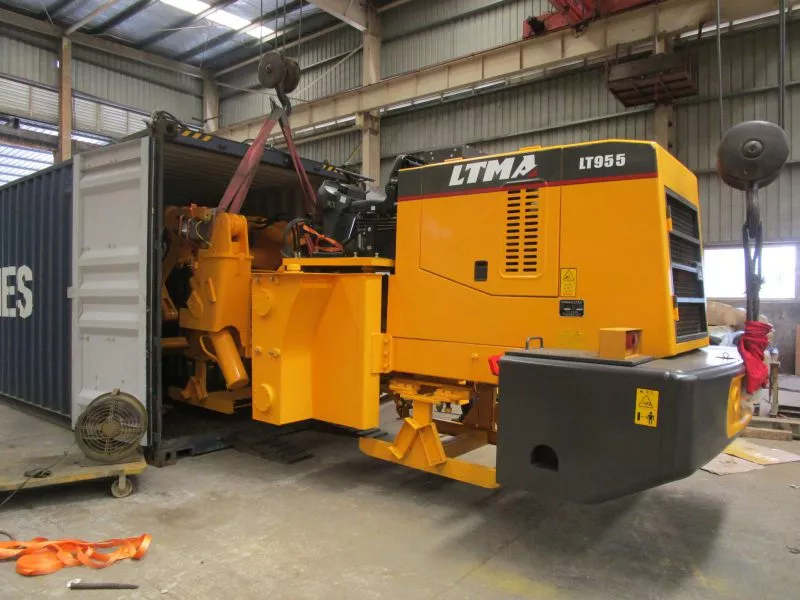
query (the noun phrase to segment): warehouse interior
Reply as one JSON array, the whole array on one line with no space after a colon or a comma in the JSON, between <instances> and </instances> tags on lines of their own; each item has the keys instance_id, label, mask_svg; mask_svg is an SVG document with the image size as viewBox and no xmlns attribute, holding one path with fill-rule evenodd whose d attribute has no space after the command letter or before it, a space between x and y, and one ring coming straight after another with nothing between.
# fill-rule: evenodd
<instances>
[{"instance_id":1,"label":"warehouse interior","mask_svg":"<svg viewBox=\"0 0 800 600\"><path fill-rule=\"evenodd\" d=\"M84 588L112 598L588 598L790 598L796 596L800 538L800 147L800 1L773 0L0 0L0 576L5 598L65 597ZM526 241L515 251L516 212L524 211Z\"/></svg>"}]
</instances>

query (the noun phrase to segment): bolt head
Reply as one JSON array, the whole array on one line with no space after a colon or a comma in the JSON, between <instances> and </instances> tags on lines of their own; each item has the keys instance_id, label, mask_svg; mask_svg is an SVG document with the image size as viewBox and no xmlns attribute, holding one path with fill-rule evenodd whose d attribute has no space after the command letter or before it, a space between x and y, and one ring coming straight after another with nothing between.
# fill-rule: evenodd
<instances>
[{"instance_id":1,"label":"bolt head","mask_svg":"<svg viewBox=\"0 0 800 600\"><path fill-rule=\"evenodd\" d=\"M753 159L758 157L762 153L764 148L762 143L758 140L752 139L754 140L749 140L743 144L742 148L742 152L745 157Z\"/></svg>"}]
</instances>

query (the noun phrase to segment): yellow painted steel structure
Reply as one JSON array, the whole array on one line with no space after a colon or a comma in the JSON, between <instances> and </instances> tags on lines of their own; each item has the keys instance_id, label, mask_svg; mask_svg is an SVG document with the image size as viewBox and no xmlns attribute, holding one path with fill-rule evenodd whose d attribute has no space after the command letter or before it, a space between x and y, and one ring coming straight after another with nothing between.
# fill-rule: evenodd
<instances>
[{"instance_id":1,"label":"yellow painted steel structure","mask_svg":"<svg viewBox=\"0 0 800 600\"><path fill-rule=\"evenodd\" d=\"M251 384L253 419L277 425L312 419L360 429L377 427L381 376L390 374L390 391L413 408L395 442L361 439L361 449L372 456L487 487L496 487L495 469L457 459L461 454L496 439L496 376L490 370L488 358L524 346L527 336L543 337L551 347L599 353L602 336L623 357L626 332L636 332L636 353L665 358L709 344L705 334L680 343L675 335L677 314L670 268L670 221L665 190L670 189L696 208L699 203L696 177L667 152L655 144L643 142L638 147L655 153L657 168L650 176L499 188L465 195L457 191L398 203L395 260L367 257L285 258L275 271L253 271L245 217L225 213L216 216L209 248L198 251L189 300L179 319L206 359L219 362L229 390ZM526 269L509 259L511 216L522 211L523 223L536 228L538 240L518 250L534 265ZM481 405L462 423L444 423L433 418L433 405L443 402L464 404L478 391ZM560 301L576 297L586 304L580 319L559 313ZM728 419L738 427L742 418L738 400ZM476 270L479 262L491 270L491 277L478 281ZM526 148L514 153L498 155L498 159L547 150ZM448 445L440 441L442 431L454 436ZM252 359L248 375L239 356ZM389 277L388 294L384 293L383 278Z\"/></svg>"},{"instance_id":2,"label":"yellow painted steel structure","mask_svg":"<svg viewBox=\"0 0 800 600\"><path fill-rule=\"evenodd\" d=\"M513 192L497 191L460 196L456 195L399 203L398 212L396 271L390 282L388 331L393 339L393 370L451 379L496 383L488 368L488 357L523 345L527 336L542 336L550 347L598 351L600 329L614 327L642 329L641 354L659 357L670 356L709 344L706 337L681 343L676 342L665 185L699 207L697 183L694 175L658 145L652 144L656 151L658 170L657 177L544 187L528 193L538 204L538 227L543 230L537 250L537 271L529 274L503 273L505 236L488 232L505 232L509 198L516 198ZM574 269L577 274L576 292L586 303L586 315L581 319L559 316L561 269ZM473 263L480 258L497 267L499 277L489 286L473 282Z\"/></svg>"},{"instance_id":3,"label":"yellow painted steel structure","mask_svg":"<svg viewBox=\"0 0 800 600\"><path fill-rule=\"evenodd\" d=\"M253 419L279 425L312 419L360 429L377 427L380 374L388 364L382 361L383 336L381 332L381 275L370 273L309 273L288 270L278 273L254 273L252 290L253 354ZM350 259L338 259L340 266Z\"/></svg>"}]
</instances>

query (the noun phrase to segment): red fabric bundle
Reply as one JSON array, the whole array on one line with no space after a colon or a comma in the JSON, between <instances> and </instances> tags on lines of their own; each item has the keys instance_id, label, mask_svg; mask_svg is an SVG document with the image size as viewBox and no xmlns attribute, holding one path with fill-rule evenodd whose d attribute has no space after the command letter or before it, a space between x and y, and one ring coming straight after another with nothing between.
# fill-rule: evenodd
<instances>
[{"instance_id":1,"label":"red fabric bundle","mask_svg":"<svg viewBox=\"0 0 800 600\"><path fill-rule=\"evenodd\" d=\"M769 377L769 368L764 362L764 354L768 345L768 335L772 329L770 324L754 321L746 321L744 332L737 346L745 364L746 378L746 391L751 394L755 391L765 386Z\"/></svg>"}]
</instances>

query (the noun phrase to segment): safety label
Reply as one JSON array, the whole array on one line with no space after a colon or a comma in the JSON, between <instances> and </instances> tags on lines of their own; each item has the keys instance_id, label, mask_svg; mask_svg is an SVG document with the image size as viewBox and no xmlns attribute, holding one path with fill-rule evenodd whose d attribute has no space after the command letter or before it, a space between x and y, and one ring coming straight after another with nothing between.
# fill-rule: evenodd
<instances>
[{"instance_id":1,"label":"safety label","mask_svg":"<svg viewBox=\"0 0 800 600\"><path fill-rule=\"evenodd\" d=\"M659 391L655 390L641 388L637 388L634 419L634 424L652 427L657 427L658 417Z\"/></svg>"},{"instance_id":2,"label":"safety label","mask_svg":"<svg viewBox=\"0 0 800 600\"><path fill-rule=\"evenodd\" d=\"M560 278L560 296L565 297L572 297L576 296L577 286L577 268L562 268Z\"/></svg>"}]
</instances>

